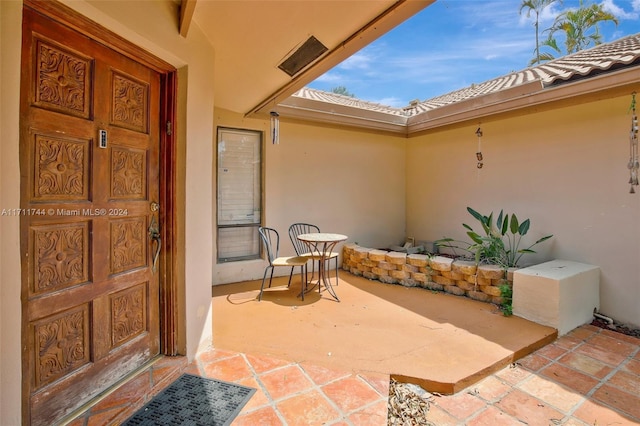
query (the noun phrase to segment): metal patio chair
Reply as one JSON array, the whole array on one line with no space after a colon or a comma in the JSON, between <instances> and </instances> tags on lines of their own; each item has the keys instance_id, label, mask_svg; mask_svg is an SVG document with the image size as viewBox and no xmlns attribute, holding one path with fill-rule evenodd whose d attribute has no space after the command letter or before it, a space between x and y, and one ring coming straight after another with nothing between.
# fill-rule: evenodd
<instances>
[{"instance_id":1,"label":"metal patio chair","mask_svg":"<svg viewBox=\"0 0 640 426\"><path fill-rule=\"evenodd\" d=\"M259 227L259 233L267 255L267 259L269 263L265 269L261 286L259 297L259 301L261 300L267 273L270 269L271 272L269 280L269 288L271 287L273 272L276 267L291 267L289 279L287 287L289 288L291 283L293 271L297 265L301 268L300 274L301 278L301 296L303 301L306 288L306 266L308 259L307 257L297 256L279 257L279 234L275 229L266 227Z\"/></svg>"},{"instance_id":2,"label":"metal patio chair","mask_svg":"<svg viewBox=\"0 0 640 426\"><path fill-rule=\"evenodd\" d=\"M315 269L315 262L320 261L321 257L320 253L310 251L307 244L297 238L298 235L310 233L320 233L320 228L316 225L305 223L294 223L289 228L289 236L297 255L313 260L312 265L312 273L311 277L312 281ZM327 255L327 266L329 266L331 260L335 260L336 281L336 285L338 285L338 261L339 253L336 252L332 252Z\"/></svg>"}]
</instances>

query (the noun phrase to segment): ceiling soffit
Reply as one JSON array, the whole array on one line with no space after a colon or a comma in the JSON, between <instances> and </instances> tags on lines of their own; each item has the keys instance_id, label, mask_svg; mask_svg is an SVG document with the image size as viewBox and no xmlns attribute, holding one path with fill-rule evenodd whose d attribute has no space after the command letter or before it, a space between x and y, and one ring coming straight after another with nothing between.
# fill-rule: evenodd
<instances>
[{"instance_id":1,"label":"ceiling soffit","mask_svg":"<svg viewBox=\"0 0 640 426\"><path fill-rule=\"evenodd\" d=\"M214 78L216 107L252 116L266 116L274 106L390 30L431 4L435 0L378 0L356 1L308 0L288 1L284 0L250 1L198 1L192 20L202 31L215 48L215 61ZM328 48L327 52L292 77L277 67L312 36Z\"/></svg>"}]
</instances>

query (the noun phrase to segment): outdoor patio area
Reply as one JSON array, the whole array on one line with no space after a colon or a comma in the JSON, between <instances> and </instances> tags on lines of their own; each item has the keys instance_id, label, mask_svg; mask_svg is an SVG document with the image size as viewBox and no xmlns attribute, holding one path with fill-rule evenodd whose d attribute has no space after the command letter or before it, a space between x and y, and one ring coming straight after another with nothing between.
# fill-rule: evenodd
<instances>
[{"instance_id":1,"label":"outdoor patio area","mask_svg":"<svg viewBox=\"0 0 640 426\"><path fill-rule=\"evenodd\" d=\"M213 287L214 348L205 348L189 366L184 357L162 358L91 408L71 425L117 425L184 371L254 387L257 392L234 421L232 425L386 425L390 377L420 383L431 391L428 420L436 425L539 425L556 424L571 425L640 424L640 339L585 324L556 340L555 330L514 317L505 318L495 306L455 296L371 281L341 271L340 282L336 290L342 302L335 302L323 293L308 293L303 303L298 297L299 277L288 290L286 277L275 279L272 289L266 289L261 302L257 302L260 280Z\"/></svg>"},{"instance_id":2,"label":"outdoor patio area","mask_svg":"<svg viewBox=\"0 0 640 426\"><path fill-rule=\"evenodd\" d=\"M218 286L213 287L213 305L214 341L217 347L244 353L253 353L365 374L388 374L401 380L418 384L427 390L447 394L454 393L554 340L556 336L556 330L516 317L504 317L495 305L416 287L410 288L373 281L342 271L339 285L334 287L342 302L336 302L325 292L310 291L303 302L297 295L300 290L300 277L294 276L291 287L287 288L287 277L276 278L271 289L265 289L261 302L256 301L261 281Z\"/></svg>"}]
</instances>

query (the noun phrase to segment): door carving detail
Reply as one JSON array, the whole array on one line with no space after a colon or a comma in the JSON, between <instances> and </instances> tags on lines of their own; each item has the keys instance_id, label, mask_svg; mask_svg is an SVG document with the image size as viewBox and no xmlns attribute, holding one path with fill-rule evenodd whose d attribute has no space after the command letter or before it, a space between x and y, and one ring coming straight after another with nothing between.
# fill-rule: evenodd
<instances>
[{"instance_id":1,"label":"door carving detail","mask_svg":"<svg viewBox=\"0 0 640 426\"><path fill-rule=\"evenodd\" d=\"M137 217L118 220L113 220L110 225L111 231L111 274L119 273L128 270L146 265L146 242L147 238L146 233L146 217Z\"/></svg>"},{"instance_id":2,"label":"door carving detail","mask_svg":"<svg viewBox=\"0 0 640 426\"><path fill-rule=\"evenodd\" d=\"M146 184L146 155L145 151L121 148L113 148L111 152L111 172L112 176L111 191L111 196L118 199L129 198L143 198Z\"/></svg>"},{"instance_id":3,"label":"door carving detail","mask_svg":"<svg viewBox=\"0 0 640 426\"><path fill-rule=\"evenodd\" d=\"M113 103L112 110L112 124L147 134L147 112L148 86L128 78L123 75L118 73L113 73L113 92L112 99Z\"/></svg>"},{"instance_id":4,"label":"door carving detail","mask_svg":"<svg viewBox=\"0 0 640 426\"><path fill-rule=\"evenodd\" d=\"M31 292L36 295L41 293L54 291L88 281L88 222L69 225L59 225L36 227L32 228L34 245L35 259L34 287Z\"/></svg>"},{"instance_id":5,"label":"door carving detail","mask_svg":"<svg viewBox=\"0 0 640 426\"><path fill-rule=\"evenodd\" d=\"M35 135L35 152L36 164L34 184L34 198L46 200L61 199L88 200L88 182L89 142L85 141L65 140L44 135Z\"/></svg>"},{"instance_id":6,"label":"door carving detail","mask_svg":"<svg viewBox=\"0 0 640 426\"><path fill-rule=\"evenodd\" d=\"M125 342L146 330L146 294L147 282L118 293L111 297L112 327L112 346L115 347Z\"/></svg>"},{"instance_id":7,"label":"door carving detail","mask_svg":"<svg viewBox=\"0 0 640 426\"><path fill-rule=\"evenodd\" d=\"M92 80L91 75L91 60L72 53L53 44L38 40L37 45L37 88L35 94L35 104L69 114L85 118L90 117L89 98L91 91L89 85Z\"/></svg>"},{"instance_id":8,"label":"door carving detail","mask_svg":"<svg viewBox=\"0 0 640 426\"><path fill-rule=\"evenodd\" d=\"M80 366L89 362L88 329L89 314L88 306L84 305L50 318L45 318L34 325L34 335L38 358L35 363L36 373L36 388L39 388L61 377Z\"/></svg>"}]
</instances>

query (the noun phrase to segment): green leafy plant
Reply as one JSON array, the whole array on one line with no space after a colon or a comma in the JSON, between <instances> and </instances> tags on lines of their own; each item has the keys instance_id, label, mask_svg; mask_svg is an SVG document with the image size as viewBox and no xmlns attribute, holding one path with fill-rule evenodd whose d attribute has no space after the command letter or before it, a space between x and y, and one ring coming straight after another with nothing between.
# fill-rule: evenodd
<instances>
[{"instance_id":1,"label":"green leafy plant","mask_svg":"<svg viewBox=\"0 0 640 426\"><path fill-rule=\"evenodd\" d=\"M512 316L513 312L512 302L513 292L512 286L508 284L503 284L499 286L502 300L501 308L504 316Z\"/></svg>"},{"instance_id":2,"label":"green leafy plant","mask_svg":"<svg viewBox=\"0 0 640 426\"><path fill-rule=\"evenodd\" d=\"M469 225L463 223L463 227L467 229L467 233L472 243L457 241L451 238L444 238L435 242L440 247L447 247L454 250L459 249L472 254L477 264L481 263L496 264L506 268L518 266L520 260L523 255L529 253L535 253L533 247L551 238L553 235L544 236L526 248L520 248L521 239L528 233L530 226L530 218L520 222L515 214L506 214L501 210L495 222L493 218L493 212L487 216L480 213L468 206L467 211L479 222L482 228L482 233L477 232Z\"/></svg>"}]
</instances>

